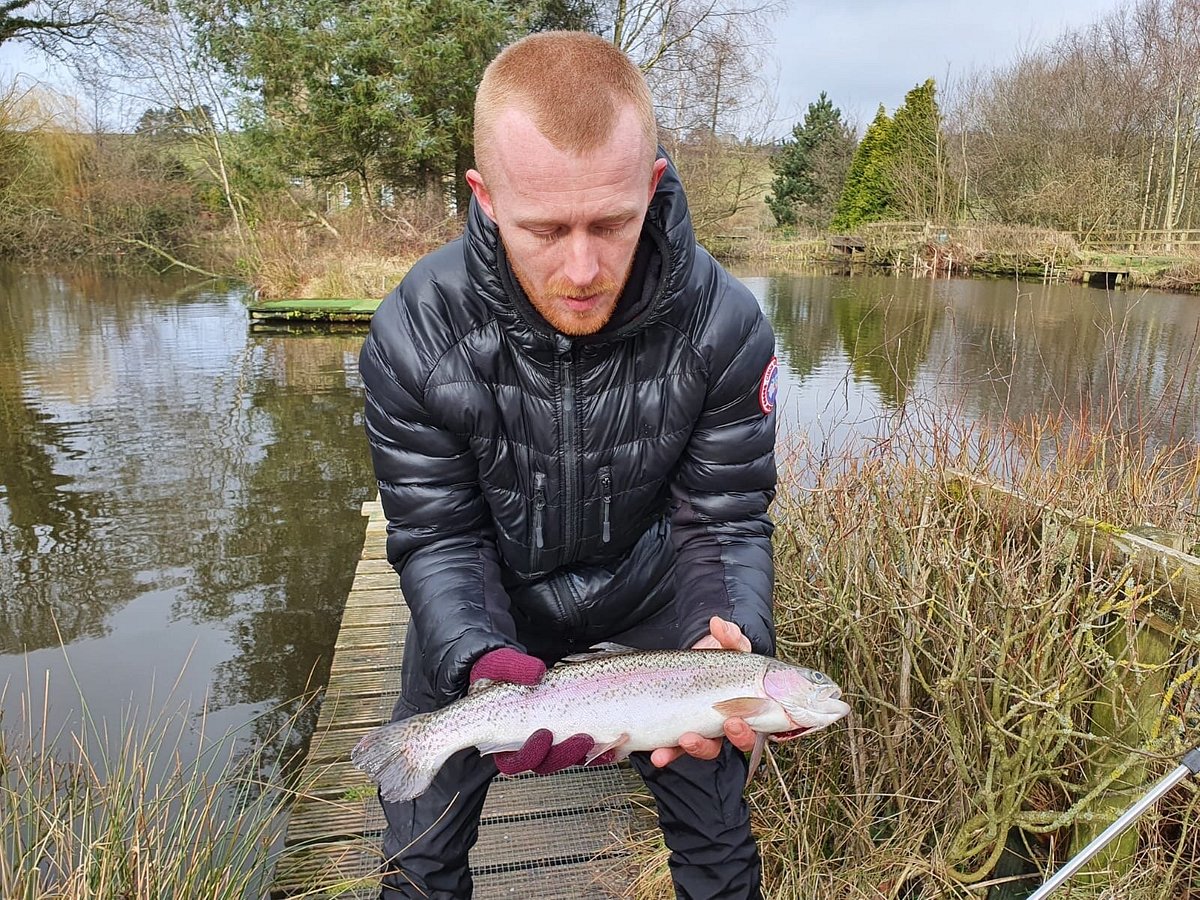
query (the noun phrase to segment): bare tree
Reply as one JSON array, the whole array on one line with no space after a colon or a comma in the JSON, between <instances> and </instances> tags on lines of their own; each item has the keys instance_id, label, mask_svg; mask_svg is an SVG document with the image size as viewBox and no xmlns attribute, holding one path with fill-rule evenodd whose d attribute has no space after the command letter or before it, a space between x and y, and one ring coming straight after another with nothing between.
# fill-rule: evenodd
<instances>
[{"instance_id":1,"label":"bare tree","mask_svg":"<svg viewBox=\"0 0 1200 900\"><path fill-rule=\"evenodd\" d=\"M1200 154L1200 0L1139 0L1111 12L1086 27L1068 31L1046 48L1025 53L1011 66L961 85L951 105L956 138L955 173L975 216L1089 232L1114 228L1160 234L1169 246L1174 232L1196 221Z\"/></svg>"},{"instance_id":2,"label":"bare tree","mask_svg":"<svg viewBox=\"0 0 1200 900\"><path fill-rule=\"evenodd\" d=\"M103 40L106 34L141 16L142 6L134 0L0 0L0 45L12 41L26 42L51 55L62 56L66 51L95 45Z\"/></svg>"},{"instance_id":3,"label":"bare tree","mask_svg":"<svg viewBox=\"0 0 1200 900\"><path fill-rule=\"evenodd\" d=\"M234 183L230 158L231 108L236 94L216 65L200 54L190 23L175 0L160 0L142 16L135 27L126 27L111 35L103 46L72 56L72 65L78 79L96 92L106 91L144 107L153 106L172 110L180 135L190 139L198 157L220 189L237 239L243 247L253 238L246 226L245 200Z\"/></svg>"}]
</instances>

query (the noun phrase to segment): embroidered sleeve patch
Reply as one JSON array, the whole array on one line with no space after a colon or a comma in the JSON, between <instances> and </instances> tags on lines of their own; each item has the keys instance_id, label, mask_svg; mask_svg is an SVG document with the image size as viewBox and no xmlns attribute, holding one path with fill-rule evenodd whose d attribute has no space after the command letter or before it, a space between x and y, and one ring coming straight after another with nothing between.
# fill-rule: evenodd
<instances>
[{"instance_id":1,"label":"embroidered sleeve patch","mask_svg":"<svg viewBox=\"0 0 1200 900\"><path fill-rule=\"evenodd\" d=\"M773 356L767 365L760 380L758 395L760 408L764 414L769 414L775 407L777 398L779 370L777 358Z\"/></svg>"}]
</instances>

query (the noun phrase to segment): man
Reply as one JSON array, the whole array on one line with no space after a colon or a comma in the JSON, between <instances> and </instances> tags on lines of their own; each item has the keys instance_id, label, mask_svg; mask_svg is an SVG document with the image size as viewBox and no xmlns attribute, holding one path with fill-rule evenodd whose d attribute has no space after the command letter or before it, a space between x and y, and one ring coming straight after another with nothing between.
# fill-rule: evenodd
<instances>
[{"instance_id":1,"label":"man","mask_svg":"<svg viewBox=\"0 0 1200 900\"><path fill-rule=\"evenodd\" d=\"M517 41L491 63L478 89L475 124L477 168L467 174L473 197L464 236L420 260L376 312L360 361L366 392L366 425L388 527L388 552L411 612L396 719L450 703L477 677L535 683L551 663L603 640L644 648L717 647L773 653L771 528L766 509L775 489L773 336L753 297L696 245L681 186L668 160L658 153L650 93L640 72L613 46L593 35L552 31ZM753 733L741 720L728 721L725 740L685 734L679 746L632 758L656 799L679 898L759 897L760 866L742 794ZM498 770L552 772L597 754L592 737L542 732L517 751L482 758L474 749L452 756L426 794L411 802L383 804L388 824L383 897L467 898L473 888L466 865L488 784Z\"/></svg>"}]
</instances>

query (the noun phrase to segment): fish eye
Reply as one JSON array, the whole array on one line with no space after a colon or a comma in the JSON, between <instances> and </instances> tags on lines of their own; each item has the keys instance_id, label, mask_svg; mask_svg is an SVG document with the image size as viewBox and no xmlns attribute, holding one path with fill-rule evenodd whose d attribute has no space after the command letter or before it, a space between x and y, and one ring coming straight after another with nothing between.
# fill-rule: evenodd
<instances>
[{"instance_id":1,"label":"fish eye","mask_svg":"<svg viewBox=\"0 0 1200 900\"><path fill-rule=\"evenodd\" d=\"M819 671L809 669L809 676L811 681L816 684L823 684L829 682L830 679L823 673Z\"/></svg>"}]
</instances>

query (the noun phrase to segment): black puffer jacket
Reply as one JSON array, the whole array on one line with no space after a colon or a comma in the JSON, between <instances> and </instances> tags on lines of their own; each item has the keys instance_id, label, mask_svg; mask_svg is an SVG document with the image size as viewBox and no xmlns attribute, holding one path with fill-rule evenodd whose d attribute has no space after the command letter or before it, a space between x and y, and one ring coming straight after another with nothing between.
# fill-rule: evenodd
<instances>
[{"instance_id":1,"label":"black puffer jacket","mask_svg":"<svg viewBox=\"0 0 1200 900\"><path fill-rule=\"evenodd\" d=\"M735 620L761 653L773 650L771 525L766 512L775 485L773 404L763 377L773 359L773 335L753 296L696 245L681 184L669 165L650 207L631 279L612 322L596 335L572 340L554 331L531 306L511 274L494 225L473 202L464 236L422 259L378 308L359 360L366 391L366 425L388 528L388 557L398 572L431 684L448 699L462 692L470 664L486 650L517 643L517 622L583 647L630 627L676 598L683 647L706 635L711 614Z\"/></svg>"}]
</instances>

